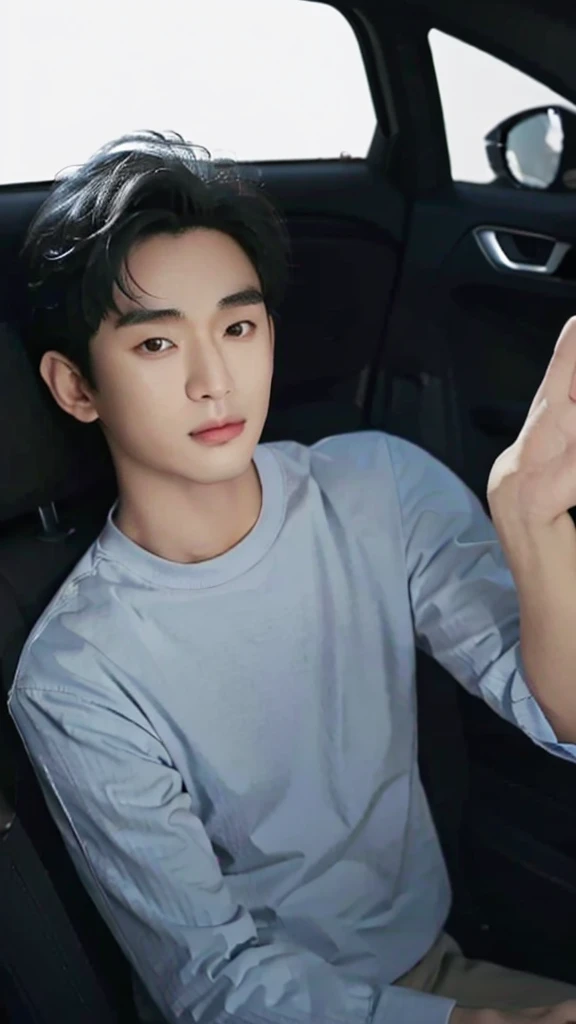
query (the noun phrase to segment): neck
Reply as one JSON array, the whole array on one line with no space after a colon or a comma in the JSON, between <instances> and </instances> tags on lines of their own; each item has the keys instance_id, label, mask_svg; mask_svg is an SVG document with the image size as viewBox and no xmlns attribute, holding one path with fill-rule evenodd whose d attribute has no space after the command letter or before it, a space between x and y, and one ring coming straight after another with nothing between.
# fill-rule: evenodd
<instances>
[{"instance_id":1,"label":"neck","mask_svg":"<svg viewBox=\"0 0 576 1024\"><path fill-rule=\"evenodd\" d=\"M260 514L262 499L260 480L253 460L246 471L239 478L214 484L201 484L178 480L157 482L132 479L128 482L119 478L119 505L114 517L115 525L127 536L145 550L166 560L181 563L203 562L223 554L238 544L253 528Z\"/></svg>"}]
</instances>

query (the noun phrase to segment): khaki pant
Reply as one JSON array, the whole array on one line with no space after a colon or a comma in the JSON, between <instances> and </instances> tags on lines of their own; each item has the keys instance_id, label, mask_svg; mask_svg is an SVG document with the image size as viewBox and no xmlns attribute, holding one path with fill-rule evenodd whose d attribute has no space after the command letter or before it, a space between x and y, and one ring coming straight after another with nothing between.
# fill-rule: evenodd
<instances>
[{"instance_id":1,"label":"khaki pant","mask_svg":"<svg viewBox=\"0 0 576 1024\"><path fill-rule=\"evenodd\" d=\"M486 1008L500 1010L516 1010L553 1005L576 998L576 985L524 973L485 962L466 959L455 941L444 932L426 956L410 971L396 981L396 985L427 993L454 999L458 1005L467 1008Z\"/></svg>"}]
</instances>

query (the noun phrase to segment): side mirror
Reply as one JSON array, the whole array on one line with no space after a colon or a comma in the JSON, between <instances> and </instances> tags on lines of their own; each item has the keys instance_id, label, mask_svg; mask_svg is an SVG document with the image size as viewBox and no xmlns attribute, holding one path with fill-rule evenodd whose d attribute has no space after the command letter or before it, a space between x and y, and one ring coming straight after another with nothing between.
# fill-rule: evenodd
<instances>
[{"instance_id":1,"label":"side mirror","mask_svg":"<svg viewBox=\"0 0 576 1024\"><path fill-rule=\"evenodd\" d=\"M500 123L484 138L489 162L498 182L520 188L563 192L576 190L576 114L566 108L558 106L547 106L524 111Z\"/></svg>"}]
</instances>

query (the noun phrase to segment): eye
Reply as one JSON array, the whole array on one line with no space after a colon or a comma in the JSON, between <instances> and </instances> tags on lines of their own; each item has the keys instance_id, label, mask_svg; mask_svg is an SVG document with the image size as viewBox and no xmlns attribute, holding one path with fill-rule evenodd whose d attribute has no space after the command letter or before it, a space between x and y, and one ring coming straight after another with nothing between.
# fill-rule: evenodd
<instances>
[{"instance_id":1,"label":"eye","mask_svg":"<svg viewBox=\"0 0 576 1024\"><path fill-rule=\"evenodd\" d=\"M156 338L151 338L147 339L139 345L138 344L137 349L142 350L150 354L157 354L167 350L157 347L165 344L173 346L173 343L166 338ZM146 348L146 346L155 346L152 348Z\"/></svg>"},{"instance_id":2,"label":"eye","mask_svg":"<svg viewBox=\"0 0 576 1024\"><path fill-rule=\"evenodd\" d=\"M228 327L226 333L234 337L241 338L248 336L257 326L251 321L246 320L234 323Z\"/></svg>"}]
</instances>

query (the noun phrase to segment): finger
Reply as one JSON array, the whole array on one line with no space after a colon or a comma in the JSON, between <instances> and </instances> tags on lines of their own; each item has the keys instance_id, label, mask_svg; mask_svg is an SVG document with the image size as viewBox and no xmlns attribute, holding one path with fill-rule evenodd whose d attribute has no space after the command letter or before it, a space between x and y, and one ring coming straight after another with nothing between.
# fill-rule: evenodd
<instances>
[{"instance_id":1,"label":"finger","mask_svg":"<svg viewBox=\"0 0 576 1024\"><path fill-rule=\"evenodd\" d=\"M541 1022L541 1024L576 1024L576 1000L570 1000L553 1006L527 1008L522 1010L518 1018L514 1017L514 1022L520 1024L520 1020L536 1020Z\"/></svg>"},{"instance_id":2,"label":"finger","mask_svg":"<svg viewBox=\"0 0 576 1024\"><path fill-rule=\"evenodd\" d=\"M562 402L571 399L576 401L576 317L572 317L564 326L556 343L552 357L537 395L539 401L545 398L552 403Z\"/></svg>"}]
</instances>

